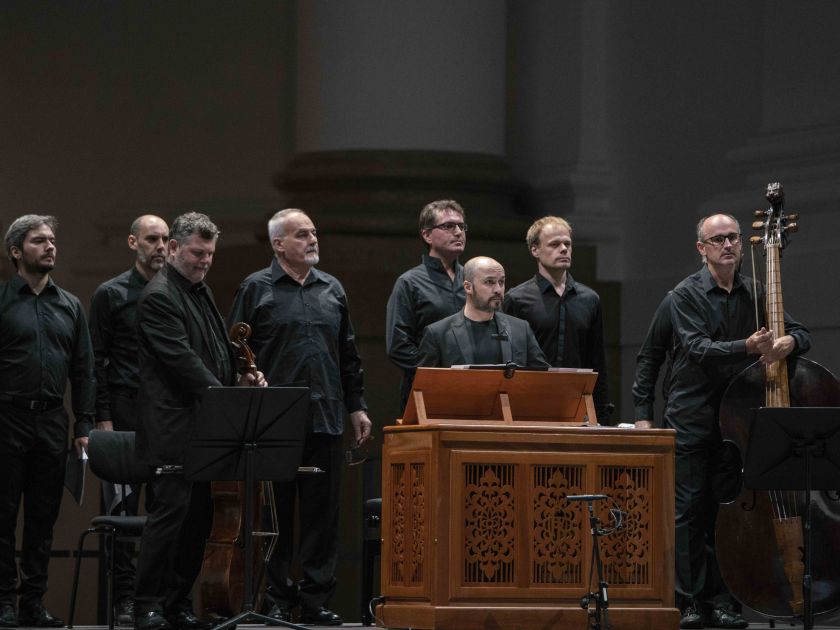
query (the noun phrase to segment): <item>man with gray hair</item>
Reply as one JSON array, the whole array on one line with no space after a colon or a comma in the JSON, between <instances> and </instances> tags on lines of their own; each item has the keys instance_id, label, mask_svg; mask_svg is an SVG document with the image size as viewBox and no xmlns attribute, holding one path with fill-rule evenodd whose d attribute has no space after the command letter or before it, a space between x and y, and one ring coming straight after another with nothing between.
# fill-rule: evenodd
<instances>
[{"instance_id":1,"label":"man with gray hair","mask_svg":"<svg viewBox=\"0 0 840 630\"><path fill-rule=\"evenodd\" d=\"M522 367L549 367L541 349L527 322L501 312L505 286L505 272L500 263L489 257L476 257L465 263L463 284L466 297L464 309L427 327L420 344L420 366L431 367L449 367L462 364L502 364L513 363Z\"/></svg>"},{"instance_id":2,"label":"man with gray hair","mask_svg":"<svg viewBox=\"0 0 840 630\"><path fill-rule=\"evenodd\" d=\"M162 218L146 213L132 222L127 240L128 248L135 252L134 263L130 269L100 285L92 297L90 313L90 331L95 359L97 388L96 405L96 428L106 430L137 431L138 349L136 326L137 304L144 287L165 264L169 227ZM133 560L134 542L115 543L114 569L115 573L114 620L121 625L132 625L134 618L133 599L135 575ZM108 506L115 514L125 509L126 514L137 515L141 486L137 485L122 500L116 499ZM113 499L113 484L103 484L103 491Z\"/></svg>"},{"instance_id":3,"label":"man with gray hair","mask_svg":"<svg viewBox=\"0 0 840 630\"><path fill-rule=\"evenodd\" d=\"M93 422L94 400L93 356L84 312L79 299L55 285L50 275L55 265L57 251L55 234L57 223L55 217L30 214L17 218L5 235L6 252L16 269L16 274L0 288L0 428L4 437L0 445L5 480L0 486L0 627L60 627L65 623L50 614L43 606L54 528L61 502L67 451L68 415L62 404L68 379L71 386L76 451L80 456ZM18 586L18 567L15 561L15 534L21 497L25 502ZM20 608L15 610L16 592Z\"/></svg>"},{"instance_id":4,"label":"man with gray hair","mask_svg":"<svg viewBox=\"0 0 840 630\"><path fill-rule=\"evenodd\" d=\"M344 414L348 412L355 446L370 438L371 426L363 396L363 373L344 288L336 278L314 267L319 263L319 247L316 229L311 219L300 209L286 209L275 214L267 224L274 257L270 266L248 276L239 287L227 323L244 322L253 328L250 344L271 386L305 385L310 388L311 414L305 439L302 466L318 466L324 473L302 476L295 481L274 484L280 530L276 549L268 564L267 597L273 605L268 615L282 622L291 622L292 609L300 604L300 622L322 626L342 625L341 617L326 607L336 587L340 493L343 460L342 437L345 429ZM298 499L300 584L294 584L289 577L293 554L293 523L296 495Z\"/></svg>"},{"instance_id":5,"label":"man with gray hair","mask_svg":"<svg viewBox=\"0 0 840 630\"><path fill-rule=\"evenodd\" d=\"M187 446L197 418L196 411L208 387L227 385L266 385L262 375L237 375L233 353L224 322L216 307L211 291L204 281L212 263L219 231L206 215L193 212L176 217L169 234L168 262L146 285L138 304L137 325L139 355L137 453L152 469L171 472L150 476L151 500L138 556L135 592L135 630L205 630L214 624L197 619L192 608L191 591L201 567L205 542L212 524L212 504L208 482L187 482L181 471Z\"/></svg>"}]
</instances>

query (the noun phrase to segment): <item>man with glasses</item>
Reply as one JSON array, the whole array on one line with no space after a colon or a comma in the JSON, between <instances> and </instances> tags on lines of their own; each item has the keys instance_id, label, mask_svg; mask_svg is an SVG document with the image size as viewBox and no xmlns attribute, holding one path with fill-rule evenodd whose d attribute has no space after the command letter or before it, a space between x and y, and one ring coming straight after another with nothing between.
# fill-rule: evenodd
<instances>
[{"instance_id":1,"label":"man with glasses","mask_svg":"<svg viewBox=\"0 0 840 630\"><path fill-rule=\"evenodd\" d=\"M240 286L228 319L229 325L242 321L250 325L253 332L249 342L271 386L305 385L310 388L311 417L307 425L302 465L320 467L324 473L300 476L296 481L274 484L279 524L277 547L267 566L267 599L273 604L268 616L282 622L291 622L292 609L300 605L300 623L322 626L342 625L342 617L326 607L336 587L335 573L338 557L340 490L343 463L342 438L345 428L344 413L348 412L355 445L362 445L371 436L371 425L363 395L363 373L344 288L336 278L314 267L319 263L318 233L311 219L300 209L286 209L275 214L268 223L269 238L275 257L270 266L247 277ZM291 581L295 506L298 497L300 583Z\"/></svg>"},{"instance_id":2,"label":"man with glasses","mask_svg":"<svg viewBox=\"0 0 840 630\"><path fill-rule=\"evenodd\" d=\"M465 304L463 267L457 262L465 247L467 227L464 209L454 200L439 200L428 204L422 209L419 219L419 233L429 252L423 256L420 264L404 273L397 279L387 304L386 319L386 350L392 361L403 370L400 394L400 411L404 409L411 387L415 371L420 359L419 346L424 330L427 326L459 311Z\"/></svg>"},{"instance_id":3,"label":"man with glasses","mask_svg":"<svg viewBox=\"0 0 840 630\"><path fill-rule=\"evenodd\" d=\"M593 394L598 420L602 425L610 419L613 406L609 400L602 314L600 298L594 290L574 280L569 272L572 262L572 229L568 222L559 217L547 216L533 222L526 235L528 249L537 262L537 272L534 277L512 289L505 298L504 309L506 313L525 320L529 323L550 365L556 367L593 369L598 375Z\"/></svg>"},{"instance_id":4,"label":"man with glasses","mask_svg":"<svg viewBox=\"0 0 840 630\"><path fill-rule=\"evenodd\" d=\"M745 628L748 624L732 607L731 597L721 579L714 556L714 528L718 505L721 500L731 500L738 489L738 463L728 456L719 432L718 411L726 387L738 373L758 358L768 364L783 359L793 352L804 353L810 346L810 333L785 313L785 335L777 338L765 328L763 307L756 323L752 279L739 274L742 246L739 224L730 214L714 214L698 222L696 247L704 263L703 267L677 285L671 295L671 318L676 339L671 374L670 390L665 412L665 425L677 431L675 468L676 510L676 580L677 602L682 612L681 628ZM758 285L758 303L764 305L764 288Z\"/></svg>"}]
</instances>

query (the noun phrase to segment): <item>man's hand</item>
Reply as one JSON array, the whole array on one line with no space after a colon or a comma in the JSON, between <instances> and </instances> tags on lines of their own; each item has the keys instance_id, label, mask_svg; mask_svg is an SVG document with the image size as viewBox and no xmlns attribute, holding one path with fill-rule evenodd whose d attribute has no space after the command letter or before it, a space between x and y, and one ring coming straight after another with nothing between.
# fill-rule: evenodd
<instances>
[{"instance_id":1,"label":"man's hand","mask_svg":"<svg viewBox=\"0 0 840 630\"><path fill-rule=\"evenodd\" d=\"M87 450L88 446L88 441L89 441L87 437L82 437L74 439L74 446L78 457L81 458L83 450Z\"/></svg>"},{"instance_id":2,"label":"man's hand","mask_svg":"<svg viewBox=\"0 0 840 630\"><path fill-rule=\"evenodd\" d=\"M113 426L113 422L109 420L96 422L95 427L97 430L110 431L114 430Z\"/></svg>"},{"instance_id":3,"label":"man's hand","mask_svg":"<svg viewBox=\"0 0 840 630\"><path fill-rule=\"evenodd\" d=\"M237 386L247 387L251 386L262 387L267 387L268 385L263 373L260 371L256 371L256 376L250 372L239 375L237 382Z\"/></svg>"},{"instance_id":4,"label":"man's hand","mask_svg":"<svg viewBox=\"0 0 840 630\"><path fill-rule=\"evenodd\" d=\"M653 428L653 423L649 420L636 420L634 424L635 424L635 428L642 429L648 429Z\"/></svg>"},{"instance_id":5,"label":"man's hand","mask_svg":"<svg viewBox=\"0 0 840 630\"><path fill-rule=\"evenodd\" d=\"M772 350L774 344L772 332L763 327L759 331L755 332L750 337L746 339L746 349L748 354L756 354L763 355Z\"/></svg>"},{"instance_id":6,"label":"man's hand","mask_svg":"<svg viewBox=\"0 0 840 630\"><path fill-rule=\"evenodd\" d=\"M367 412L363 410L351 412L350 417L351 424L353 428L356 445L359 445L371 438L372 422L368 417Z\"/></svg>"},{"instance_id":7,"label":"man's hand","mask_svg":"<svg viewBox=\"0 0 840 630\"><path fill-rule=\"evenodd\" d=\"M760 358L763 363L770 364L781 360L787 357L795 348L795 339L790 335L785 335L774 341L769 351L765 351Z\"/></svg>"}]
</instances>

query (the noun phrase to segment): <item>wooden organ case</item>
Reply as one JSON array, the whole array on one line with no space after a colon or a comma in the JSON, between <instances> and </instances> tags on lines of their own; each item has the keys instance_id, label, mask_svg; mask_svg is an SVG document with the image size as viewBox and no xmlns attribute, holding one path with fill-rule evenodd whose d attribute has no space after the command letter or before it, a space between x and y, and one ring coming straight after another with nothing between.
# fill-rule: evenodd
<instances>
[{"instance_id":1,"label":"wooden organ case","mask_svg":"<svg viewBox=\"0 0 840 630\"><path fill-rule=\"evenodd\" d=\"M507 375L498 370L419 368L403 420L384 430L381 589L385 601L376 608L378 622L390 628L465 630L527 630L588 627L581 597L597 589L597 574L590 585L592 541L585 502L566 502L566 494L606 494L610 499L594 503L603 527L611 526L609 508L618 507L625 513L623 529L599 539L609 597L610 622L613 629L677 628L680 615L674 604L674 432L666 429L638 430L596 426L591 394L597 375L591 372L517 372Z\"/></svg>"}]
</instances>

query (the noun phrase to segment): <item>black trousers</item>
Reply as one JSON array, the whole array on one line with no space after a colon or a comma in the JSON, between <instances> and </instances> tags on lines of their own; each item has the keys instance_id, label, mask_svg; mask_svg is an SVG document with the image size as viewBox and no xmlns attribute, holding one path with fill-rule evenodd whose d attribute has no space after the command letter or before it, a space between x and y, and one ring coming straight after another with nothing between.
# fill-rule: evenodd
<instances>
[{"instance_id":1,"label":"black trousers","mask_svg":"<svg viewBox=\"0 0 840 630\"><path fill-rule=\"evenodd\" d=\"M4 437L0 453L5 480L0 485L0 605L14 605L17 591L22 609L40 605L47 588L48 568L53 538L53 529L58 516L62 497L66 456L68 416L62 406L42 413L0 404L0 429ZM16 539L15 535L21 498L24 506L23 531L19 569L20 584L18 590L18 568L15 558Z\"/></svg>"},{"instance_id":2,"label":"black trousers","mask_svg":"<svg viewBox=\"0 0 840 630\"><path fill-rule=\"evenodd\" d=\"M135 589L135 613L140 614L154 611L170 614L192 609L191 590L200 572L206 540L209 535L212 524L212 505L209 482L191 483L180 474L156 475L148 484L152 489L152 499L148 512L148 519L141 542L138 556Z\"/></svg>"},{"instance_id":3,"label":"black trousers","mask_svg":"<svg viewBox=\"0 0 840 630\"><path fill-rule=\"evenodd\" d=\"M738 483L738 462L729 459L721 441L697 445L677 445L675 456L676 524L675 528L676 580L677 604L682 610L691 600L707 608L731 605L731 597L721 577L715 555L715 523L720 500L731 499L736 490Z\"/></svg>"},{"instance_id":4,"label":"black trousers","mask_svg":"<svg viewBox=\"0 0 840 630\"><path fill-rule=\"evenodd\" d=\"M274 484L279 522L279 535L276 548L267 568L267 600L290 609L299 602L304 609L313 610L326 606L335 590L336 581L335 574L338 556L340 496L343 461L342 436L316 433L307 433L301 466L319 466L325 473L299 475L294 482ZM293 540L296 497L298 502L299 547L297 557L302 579L296 584L292 584Z\"/></svg>"}]
</instances>

